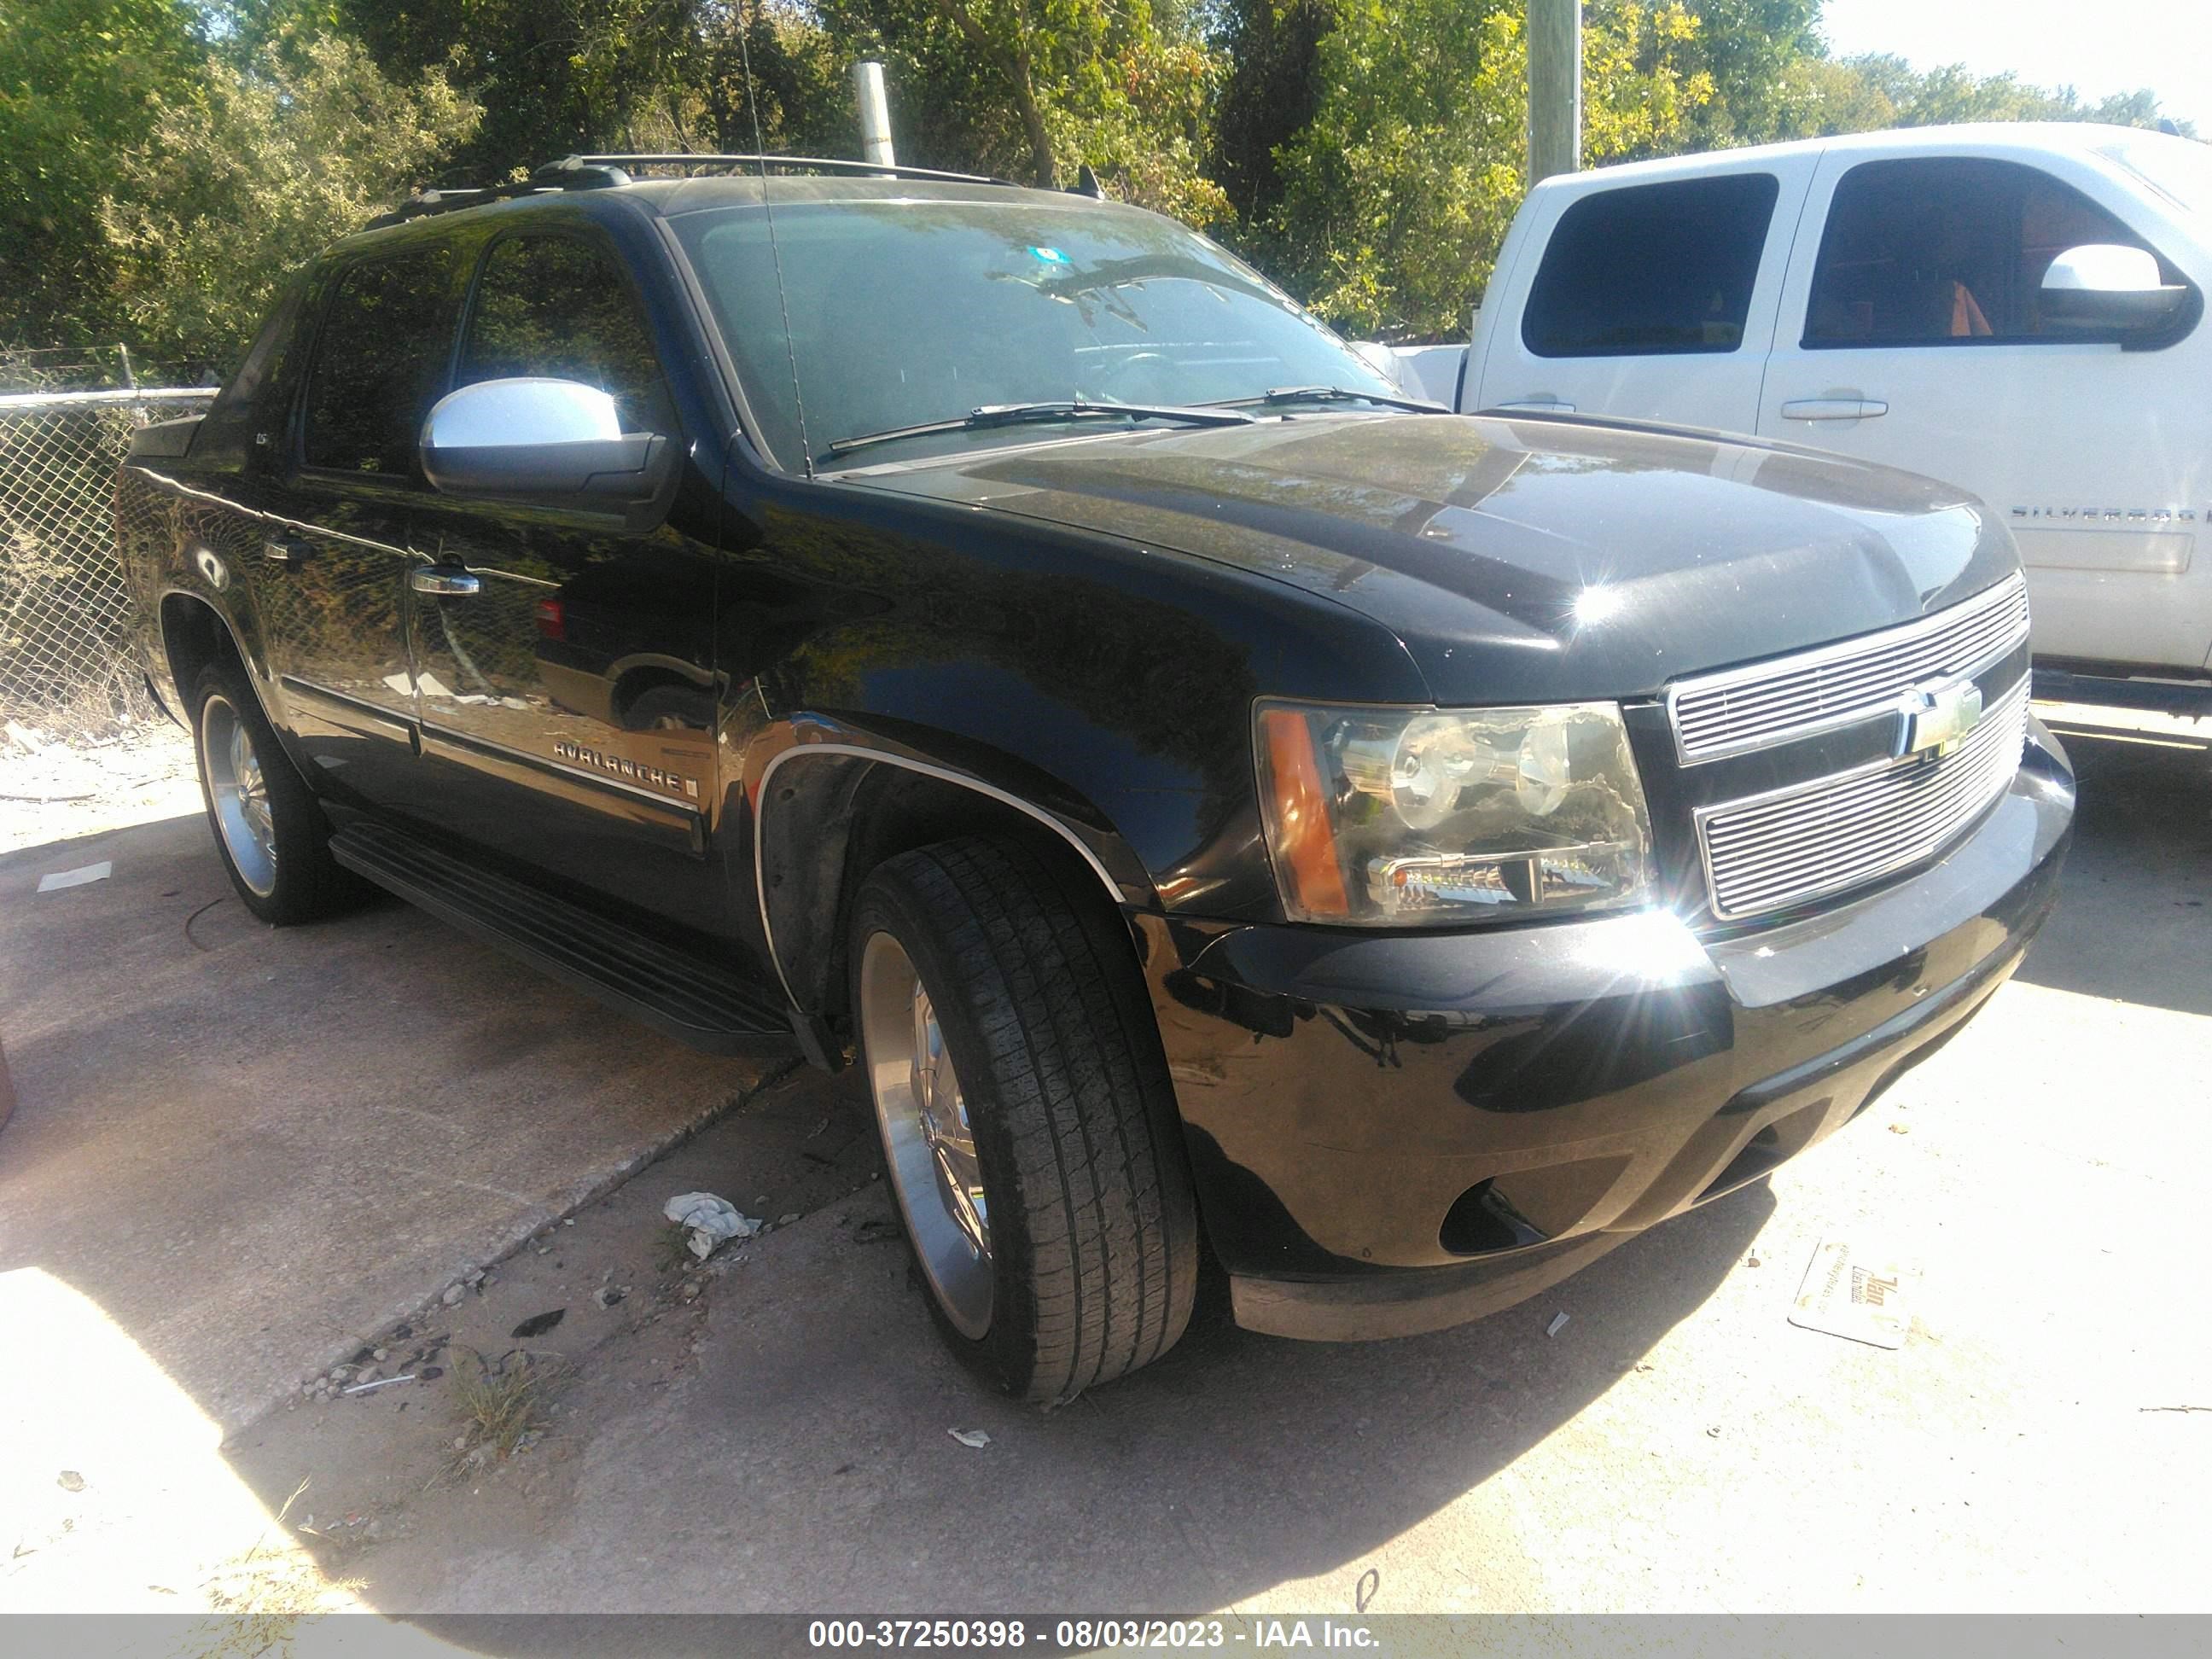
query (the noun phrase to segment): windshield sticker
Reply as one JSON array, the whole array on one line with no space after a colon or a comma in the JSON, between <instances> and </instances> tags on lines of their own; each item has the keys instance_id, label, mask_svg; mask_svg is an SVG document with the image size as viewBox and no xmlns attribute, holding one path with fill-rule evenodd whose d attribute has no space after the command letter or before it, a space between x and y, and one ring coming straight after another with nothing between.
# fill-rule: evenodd
<instances>
[{"instance_id":1,"label":"windshield sticker","mask_svg":"<svg viewBox=\"0 0 2212 1659\"><path fill-rule=\"evenodd\" d=\"M1063 251L1054 247L1031 246L1028 250L1031 256L1044 263L1066 266L1073 262Z\"/></svg>"}]
</instances>

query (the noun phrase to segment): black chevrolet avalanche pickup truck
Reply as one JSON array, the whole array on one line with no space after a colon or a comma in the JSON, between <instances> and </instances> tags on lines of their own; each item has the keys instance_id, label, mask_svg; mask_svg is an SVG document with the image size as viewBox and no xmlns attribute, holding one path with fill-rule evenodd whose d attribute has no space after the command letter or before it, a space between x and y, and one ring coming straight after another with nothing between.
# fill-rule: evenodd
<instances>
[{"instance_id":1,"label":"black chevrolet avalanche pickup truck","mask_svg":"<svg viewBox=\"0 0 2212 1659\"><path fill-rule=\"evenodd\" d=\"M1203 1263L1218 1263L1240 1324L1289 1337L1346 1340L1431 1331L1525 1299L1656 1222L1752 1182L1842 1124L1960 1027L2012 972L2052 905L2074 807L2068 762L2028 710L2027 603L2008 533L1960 494L1923 479L1753 440L1537 414L1460 417L1411 399L1246 264L1170 220L1098 199L941 174L749 158L577 157L501 191L422 198L329 251L282 304L205 416L143 429L118 479L118 523L153 690L194 732L216 845L245 904L273 924L322 916L374 883L696 1046L863 1068L906 1231L945 1340L1001 1389L1057 1401L1154 1360L1182 1334Z\"/></svg>"}]
</instances>

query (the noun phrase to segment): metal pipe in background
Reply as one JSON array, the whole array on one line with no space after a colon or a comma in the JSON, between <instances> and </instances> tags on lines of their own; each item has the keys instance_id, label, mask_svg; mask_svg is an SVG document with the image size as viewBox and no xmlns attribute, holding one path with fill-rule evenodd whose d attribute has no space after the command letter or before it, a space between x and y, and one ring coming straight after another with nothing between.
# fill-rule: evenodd
<instances>
[{"instance_id":1,"label":"metal pipe in background","mask_svg":"<svg viewBox=\"0 0 2212 1659\"><path fill-rule=\"evenodd\" d=\"M865 59L854 64L853 77L861 136L861 160L886 167L896 165L882 64Z\"/></svg>"}]
</instances>

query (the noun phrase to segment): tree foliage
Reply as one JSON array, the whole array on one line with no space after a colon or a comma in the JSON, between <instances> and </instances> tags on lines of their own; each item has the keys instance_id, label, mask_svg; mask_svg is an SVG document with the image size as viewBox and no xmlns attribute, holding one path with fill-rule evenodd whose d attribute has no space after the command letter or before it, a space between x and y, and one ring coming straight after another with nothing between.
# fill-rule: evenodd
<instances>
[{"instance_id":1,"label":"tree foliage","mask_svg":"<svg viewBox=\"0 0 2212 1659\"><path fill-rule=\"evenodd\" d=\"M852 155L857 137L848 70L862 57L884 62L902 160L1065 186L1087 165L1117 194L1220 234L1347 329L1413 338L1462 333L1525 186L1525 0L0 0L0 138L13 162L0 179L0 348L128 340L143 354L218 359L236 347L283 276L319 246L422 184L496 183L572 151L659 149ZM1584 161L1594 163L1896 125L1987 119L2160 121L2147 91L2102 100L1880 56L1832 59L1820 37L1820 0L1584 0Z\"/></svg>"},{"instance_id":2,"label":"tree foliage","mask_svg":"<svg viewBox=\"0 0 2212 1659\"><path fill-rule=\"evenodd\" d=\"M191 96L204 58L198 18L185 0L9 0L0 10L0 152L9 159L0 173L0 292L9 296L0 314L0 345L47 346L115 338L124 321L113 301L114 260L100 229L100 207L115 157L143 143L164 109Z\"/></svg>"},{"instance_id":3,"label":"tree foliage","mask_svg":"<svg viewBox=\"0 0 2212 1659\"><path fill-rule=\"evenodd\" d=\"M1527 86L1525 12L1520 5L1451 0L1358 0L1319 46L1322 94L1313 118L1276 156L1285 182L1282 200L1261 230L1261 246L1320 312L1357 332L1414 336L1454 332L1484 282L1524 188ZM1679 0L1589 0L1583 30L1583 160L1587 165L1682 149L1692 113L1713 100L1713 76L1694 58L1697 20Z\"/></svg>"},{"instance_id":4,"label":"tree foliage","mask_svg":"<svg viewBox=\"0 0 2212 1659\"><path fill-rule=\"evenodd\" d=\"M404 197L433 162L473 131L481 112L432 70L409 85L386 78L358 43L334 34L301 39L285 32L239 65L211 59L198 97L163 108L145 140L122 155L102 210L102 227L118 266L116 296L125 319L156 355L173 360L221 360L252 331L285 277L322 248Z\"/></svg>"}]
</instances>

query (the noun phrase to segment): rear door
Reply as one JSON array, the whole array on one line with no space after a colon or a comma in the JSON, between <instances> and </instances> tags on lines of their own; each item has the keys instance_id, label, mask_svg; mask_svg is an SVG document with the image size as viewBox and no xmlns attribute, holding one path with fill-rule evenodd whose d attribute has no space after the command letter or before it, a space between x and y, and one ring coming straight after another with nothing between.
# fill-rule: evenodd
<instances>
[{"instance_id":1,"label":"rear door","mask_svg":"<svg viewBox=\"0 0 2212 1659\"><path fill-rule=\"evenodd\" d=\"M1815 158L1805 154L1699 176L1616 185L1577 183L1550 191L1549 223L1538 222L1534 273L1509 273L1514 292L1498 297L1508 307L1489 343L1473 408L1532 407L1629 416L1747 432L1757 419L1760 380L1795 223Z\"/></svg>"},{"instance_id":2,"label":"rear door","mask_svg":"<svg viewBox=\"0 0 2212 1659\"><path fill-rule=\"evenodd\" d=\"M254 590L294 745L333 793L384 807L404 803L411 791L414 702L403 623L410 514L423 488L416 462L416 433L446 371L452 344L457 269L452 250L440 242L365 257L338 270L319 295L321 312L293 422L257 434L256 446L280 455L256 504L267 512Z\"/></svg>"},{"instance_id":3,"label":"rear door","mask_svg":"<svg viewBox=\"0 0 2212 1659\"><path fill-rule=\"evenodd\" d=\"M708 813L715 790L714 547L663 514L651 523L428 492L414 520L414 547L428 562L410 579L410 640L425 774L415 809L420 817L540 872L695 926L721 900L719 876L708 865ZM613 248L586 225L514 229L484 247L462 328L453 380L456 387L499 377L541 376L584 382L615 394L625 431L680 435L665 377L630 279Z\"/></svg>"},{"instance_id":4,"label":"rear door","mask_svg":"<svg viewBox=\"0 0 2212 1659\"><path fill-rule=\"evenodd\" d=\"M2212 333L2203 326L2164 349L2139 350L2045 329L2039 309L2039 283L2053 257L2081 243L2127 243L2159 253L2167 282L2204 281L2206 272L2181 270L2129 219L2135 200L2083 161L2053 155L2045 165L1967 154L1860 160L1831 151L1815 180L1782 304L1782 322L1766 377L1759 431L1939 477L1979 498L2014 529L2029 576L2037 654L2147 665L2197 665L2212 643L2212 585L2190 579L2212 489Z\"/></svg>"}]
</instances>

